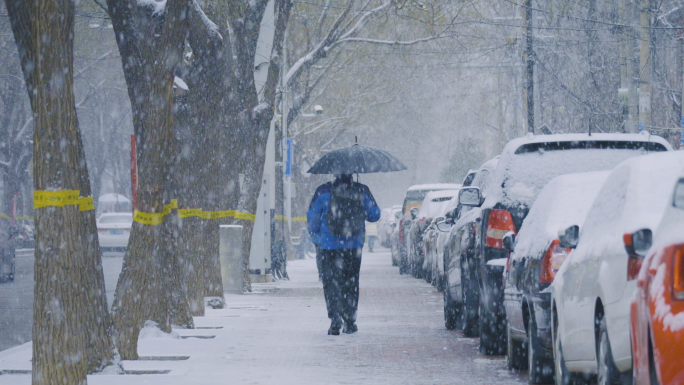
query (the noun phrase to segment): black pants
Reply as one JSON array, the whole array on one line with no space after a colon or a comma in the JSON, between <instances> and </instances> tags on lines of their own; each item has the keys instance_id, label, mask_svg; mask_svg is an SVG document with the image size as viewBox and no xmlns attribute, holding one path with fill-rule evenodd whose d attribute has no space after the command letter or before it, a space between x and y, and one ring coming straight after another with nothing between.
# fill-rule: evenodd
<instances>
[{"instance_id":1,"label":"black pants","mask_svg":"<svg viewBox=\"0 0 684 385\"><path fill-rule=\"evenodd\" d=\"M324 271L323 264L323 256L321 252L321 249L320 244L314 244L316 252L316 262L319 278L319 280L323 281L323 275Z\"/></svg>"},{"instance_id":2,"label":"black pants","mask_svg":"<svg viewBox=\"0 0 684 385\"><path fill-rule=\"evenodd\" d=\"M362 249L321 250L323 266L323 285L328 315L330 319L341 317L342 321L351 323L355 322L357 313L359 296L359 277L362 253Z\"/></svg>"}]
</instances>

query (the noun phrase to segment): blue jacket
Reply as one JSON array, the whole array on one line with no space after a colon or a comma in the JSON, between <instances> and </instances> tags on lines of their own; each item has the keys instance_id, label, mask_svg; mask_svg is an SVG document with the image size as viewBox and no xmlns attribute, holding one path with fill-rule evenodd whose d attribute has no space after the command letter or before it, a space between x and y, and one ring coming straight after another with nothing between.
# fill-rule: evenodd
<instances>
[{"instance_id":1,"label":"blue jacket","mask_svg":"<svg viewBox=\"0 0 684 385\"><path fill-rule=\"evenodd\" d=\"M365 228L360 234L349 239L339 238L329 232L325 218L328 212L328 208L330 200L330 192L332 188L332 182L328 182L317 189L307 214L308 230L314 239L314 243L319 242L322 249L326 250L333 249L345 249L362 248L364 245ZM381 211L367 186L353 182L353 184L362 189L364 193L363 202L366 213L366 221L371 222L375 222L379 220L381 215Z\"/></svg>"}]
</instances>

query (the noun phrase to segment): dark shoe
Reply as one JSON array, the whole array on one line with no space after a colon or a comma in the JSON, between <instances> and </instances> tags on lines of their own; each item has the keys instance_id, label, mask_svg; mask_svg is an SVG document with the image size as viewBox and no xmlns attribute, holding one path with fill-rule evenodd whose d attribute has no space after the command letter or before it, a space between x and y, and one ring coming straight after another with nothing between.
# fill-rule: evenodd
<instances>
[{"instance_id":1,"label":"dark shoe","mask_svg":"<svg viewBox=\"0 0 684 385\"><path fill-rule=\"evenodd\" d=\"M343 332L347 334L351 334L357 332L358 330L358 328L356 324L352 322L350 323L345 323L343 330Z\"/></svg>"},{"instance_id":2,"label":"dark shoe","mask_svg":"<svg viewBox=\"0 0 684 385\"><path fill-rule=\"evenodd\" d=\"M332 319L331 324L331 325L328 331L328 335L339 335L342 322L341 321L338 317Z\"/></svg>"}]
</instances>

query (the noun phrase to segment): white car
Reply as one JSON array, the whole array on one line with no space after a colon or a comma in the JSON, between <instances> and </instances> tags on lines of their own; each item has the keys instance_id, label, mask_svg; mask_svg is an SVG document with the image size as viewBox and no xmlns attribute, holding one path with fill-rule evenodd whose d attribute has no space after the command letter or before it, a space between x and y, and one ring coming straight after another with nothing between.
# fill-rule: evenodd
<instances>
[{"instance_id":1,"label":"white car","mask_svg":"<svg viewBox=\"0 0 684 385\"><path fill-rule=\"evenodd\" d=\"M453 221L456 215L456 210L458 206L458 200L455 196L444 206L443 211L435 220L431 226L435 226L431 250L431 255L426 257L429 263L428 269L432 278L432 282L439 292L442 290L445 282L444 271L444 253L449 237L449 231L451 227L449 220Z\"/></svg>"},{"instance_id":2,"label":"white car","mask_svg":"<svg viewBox=\"0 0 684 385\"><path fill-rule=\"evenodd\" d=\"M630 343L630 304L636 288L636 276L628 268L628 255L625 243L626 235L645 228L654 229L660 221L667 204L671 202L672 189L684 165L684 152L666 152L638 157L624 161L611 172L592 205L577 240L570 228L561 238L561 242L570 247L576 246L558 272L551 286L552 336L554 344L554 359L556 384L564 384L570 381L571 374L598 375L598 384L616 383L622 377L631 376L632 358Z\"/></svg>"},{"instance_id":3,"label":"white car","mask_svg":"<svg viewBox=\"0 0 684 385\"><path fill-rule=\"evenodd\" d=\"M408 257L409 265L415 278L426 278L426 273L430 273L426 269L423 239L424 232L434 219L439 216L445 206L450 200L458 195L459 184L455 189L434 191L429 192L425 197L422 204L418 210L416 218L413 222L409 232L410 234L408 249Z\"/></svg>"},{"instance_id":4,"label":"white car","mask_svg":"<svg viewBox=\"0 0 684 385\"><path fill-rule=\"evenodd\" d=\"M98 236L100 248L103 250L125 250L127 246L133 221L133 215L130 213L105 213L100 216L97 221Z\"/></svg>"}]
</instances>

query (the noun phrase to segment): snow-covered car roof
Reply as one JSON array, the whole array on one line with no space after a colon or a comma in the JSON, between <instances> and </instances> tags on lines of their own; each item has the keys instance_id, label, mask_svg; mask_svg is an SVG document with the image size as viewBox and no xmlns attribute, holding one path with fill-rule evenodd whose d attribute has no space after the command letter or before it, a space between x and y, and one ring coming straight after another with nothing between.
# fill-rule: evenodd
<instances>
[{"instance_id":1,"label":"snow-covered car roof","mask_svg":"<svg viewBox=\"0 0 684 385\"><path fill-rule=\"evenodd\" d=\"M555 135L528 136L512 140L505 146L491 180L484 193L486 200L482 208L489 208L501 203L507 206L521 204L529 208L548 181L557 176L572 173L610 170L623 161L636 156L645 155L653 151L662 151L671 150L671 146L664 139L657 136L636 134L559 134Z\"/></svg>"},{"instance_id":2,"label":"snow-covered car roof","mask_svg":"<svg viewBox=\"0 0 684 385\"><path fill-rule=\"evenodd\" d=\"M418 212L418 218L433 218L440 215L444 208L448 203L451 200L458 195L458 189L454 189L452 190L438 190L429 192L426 196Z\"/></svg>"},{"instance_id":3,"label":"snow-covered car roof","mask_svg":"<svg viewBox=\"0 0 684 385\"><path fill-rule=\"evenodd\" d=\"M117 212L115 213L104 213L97 219L97 223L133 223L133 217L132 213L122 212Z\"/></svg>"},{"instance_id":4,"label":"snow-covered car roof","mask_svg":"<svg viewBox=\"0 0 684 385\"><path fill-rule=\"evenodd\" d=\"M407 191L424 190L428 190L432 191L439 190L446 190L457 189L461 187L461 184L438 183L434 184L426 184L414 185L408 188Z\"/></svg>"},{"instance_id":5,"label":"snow-covered car roof","mask_svg":"<svg viewBox=\"0 0 684 385\"><path fill-rule=\"evenodd\" d=\"M586 216L596 196L610 173L610 171L567 174L554 178L543 188L524 221L517 238L515 249L512 255L511 259L521 259L525 257L530 257L534 258L543 254L553 240L557 238L558 231L573 225L583 226Z\"/></svg>"},{"instance_id":6,"label":"snow-covered car roof","mask_svg":"<svg viewBox=\"0 0 684 385\"><path fill-rule=\"evenodd\" d=\"M586 218L584 227L580 231L580 237L577 249L573 253L573 258L582 258L586 255L605 253L624 252L623 235L645 228L654 230L661 221L666 208L672 204L672 195L673 189L684 167L684 152L673 151L629 159L616 167L610 174L596 197Z\"/></svg>"}]
</instances>

